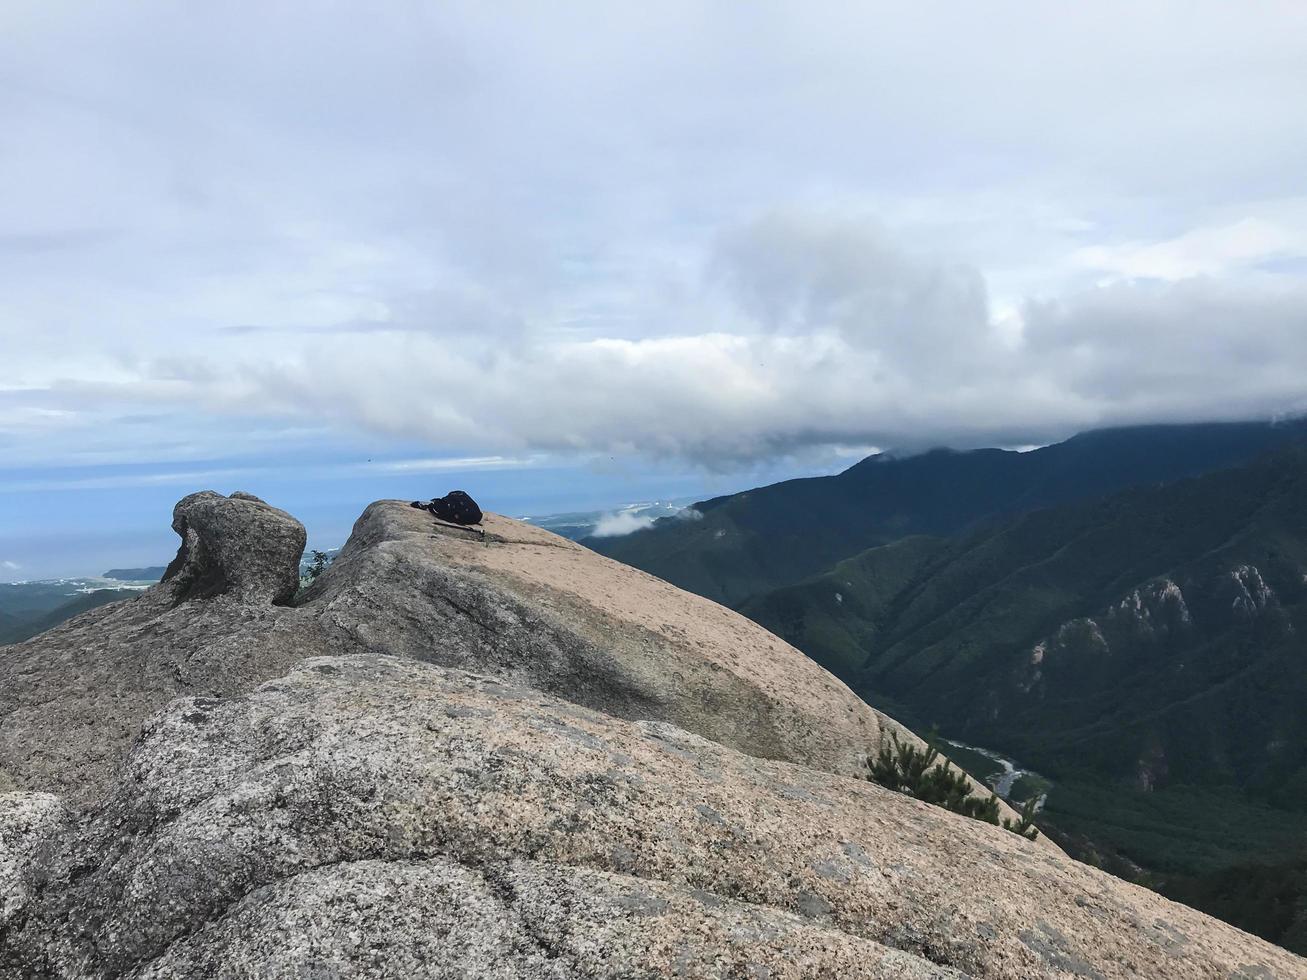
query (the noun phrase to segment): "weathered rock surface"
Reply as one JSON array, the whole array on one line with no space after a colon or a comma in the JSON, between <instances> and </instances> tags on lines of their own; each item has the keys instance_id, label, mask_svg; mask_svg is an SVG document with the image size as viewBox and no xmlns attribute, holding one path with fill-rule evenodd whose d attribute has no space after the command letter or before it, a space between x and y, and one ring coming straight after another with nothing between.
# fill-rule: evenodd
<instances>
[{"instance_id":1,"label":"weathered rock surface","mask_svg":"<svg viewBox=\"0 0 1307 980\"><path fill-rule=\"evenodd\" d=\"M360 518L345 549L306 597L305 605L340 647L388 653L499 676L620 717L663 720L752 754L849 774L865 772L865 755L879 745L882 726L900 727L876 713L837 680L792 647L738 614L529 524L487 514L485 538L433 524L428 515L401 503L383 501L370 506Z\"/></svg>"},{"instance_id":2,"label":"weathered rock surface","mask_svg":"<svg viewBox=\"0 0 1307 980\"><path fill-rule=\"evenodd\" d=\"M54 791L84 806L106 789L130 741L146 716L180 695L226 696L251 690L309 654L387 653L500 676L624 718L663 720L756 755L857 775L879 744L882 728L903 729L866 705L830 674L767 631L730 611L528 524L487 514L485 537L435 524L428 514L392 500L374 504L362 515L341 555L296 606L283 605L294 591L305 532L294 518L247 495L190 495L178 504L173 522L184 543L163 581L137 599L92 611L25 643L0 650L0 767L20 788Z\"/></svg>"},{"instance_id":3,"label":"weathered rock surface","mask_svg":"<svg viewBox=\"0 0 1307 980\"><path fill-rule=\"evenodd\" d=\"M0 764L19 791L0 794L0 977L900 977L1133 977L1297 980L1307 969L1294 955L1064 857L1056 848L910 800L858 778L884 732L898 728L789 646L735 614L529 526L489 515L485 541L394 501L371 506L338 559L310 590L288 604L304 531L290 516L245 495L198 494L179 503L175 524L184 544L166 579L136 600L97 610L27 643L0 650Z\"/></svg>"},{"instance_id":4,"label":"weathered rock surface","mask_svg":"<svg viewBox=\"0 0 1307 980\"><path fill-rule=\"evenodd\" d=\"M70 815L58 797L47 793L0 792L0 941L4 937L9 925L22 911L30 896L29 884L32 871L49 863L52 850L61 836L71 825Z\"/></svg>"},{"instance_id":5,"label":"weathered rock surface","mask_svg":"<svg viewBox=\"0 0 1307 980\"><path fill-rule=\"evenodd\" d=\"M289 624L290 607L274 605L293 594L305 538L303 526L291 516L245 494L224 497L210 491L185 497L175 508L173 523L183 543L164 580L135 599L95 609L27 642L0 648L0 772L20 788L54 792L81 806L94 800L108 784L143 719L175 697L201 693L218 696L243 692L279 673L312 650Z\"/></svg>"},{"instance_id":6,"label":"weathered rock surface","mask_svg":"<svg viewBox=\"0 0 1307 980\"><path fill-rule=\"evenodd\" d=\"M181 700L150 720L114 791L77 833L28 871L40 886L9 939L11 963L55 976L228 977L267 976L712 977L1302 977L1303 961L1241 932L986 824L952 815L860 780L750 756L664 723L625 721L503 681L399 658L367 655L311 659L245 698Z\"/></svg>"},{"instance_id":7,"label":"weathered rock surface","mask_svg":"<svg viewBox=\"0 0 1307 980\"><path fill-rule=\"evenodd\" d=\"M581 976L714 976L743 967L742 976L781 978L956 978L962 975L869 941L861 941L795 915L633 877L522 861L469 869L443 858L411 862L363 861L307 873L256 893L217 925L181 943L138 975L153 978L196 976L228 978L256 975L297 976L314 969L326 974L409 977L570 978Z\"/></svg>"},{"instance_id":8,"label":"weathered rock surface","mask_svg":"<svg viewBox=\"0 0 1307 980\"><path fill-rule=\"evenodd\" d=\"M238 492L226 497L209 490L186 497L175 506L172 528L183 538L179 552L162 577L175 602L226 595L253 603L289 604L299 587L298 564L306 543L305 529L288 514L270 507L253 495Z\"/></svg>"}]
</instances>

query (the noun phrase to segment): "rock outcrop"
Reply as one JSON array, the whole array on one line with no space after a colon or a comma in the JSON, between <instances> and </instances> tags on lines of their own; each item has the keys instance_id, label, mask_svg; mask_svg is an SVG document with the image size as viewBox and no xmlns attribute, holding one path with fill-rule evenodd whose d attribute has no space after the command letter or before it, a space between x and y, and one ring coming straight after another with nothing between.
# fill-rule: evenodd
<instances>
[{"instance_id":1,"label":"rock outcrop","mask_svg":"<svg viewBox=\"0 0 1307 980\"><path fill-rule=\"evenodd\" d=\"M307 542L303 526L283 511L272 508L253 495L237 491L228 498L209 490L187 496L175 506L172 527L183 539L178 553L162 577L175 605L184 601L226 595L253 604L287 605L299 589L299 562Z\"/></svg>"},{"instance_id":2,"label":"rock outcrop","mask_svg":"<svg viewBox=\"0 0 1307 980\"><path fill-rule=\"evenodd\" d=\"M370 506L338 560L294 606L286 606L284 568L297 566L303 531L287 516L249 498L190 497L179 506L183 553L164 582L137 600L89 614L25 645L0 651L0 751L19 791L0 795L0 976L25 977L901 977L1296 978L1306 976L1304 961L1230 927L1068 859L1053 847L911 800L859 778L865 756L893 725L792 649L734 614L528 526L491 516L485 542L390 501ZM249 531L244 521L270 525L249 540L251 565L221 539ZM103 712L104 744L92 747L95 711Z\"/></svg>"},{"instance_id":3,"label":"rock outcrop","mask_svg":"<svg viewBox=\"0 0 1307 980\"><path fill-rule=\"evenodd\" d=\"M443 526L402 502L382 501L365 510L340 556L295 606L286 605L297 584L305 531L295 519L243 493L225 497L210 492L191 495L177 505L173 525L184 542L163 580L134 601L103 607L4 652L0 659L0 766L20 787L54 791L84 806L107 788L132 737L149 714L181 695L222 697L250 690L309 655L377 652L492 674L620 717L666 721L753 754L857 776L886 728L902 731L803 655L744 617L528 524L487 514L485 537Z\"/></svg>"},{"instance_id":4,"label":"rock outcrop","mask_svg":"<svg viewBox=\"0 0 1307 980\"><path fill-rule=\"evenodd\" d=\"M533 526L494 515L485 517L486 538L433 524L427 514L402 504L379 502L365 510L344 550L306 597L304 606L338 649L381 652L495 675L624 718L666 721L751 754L851 775L865 773L865 756L879 745L882 727L900 727L868 707L837 679L769 632L729 610Z\"/></svg>"},{"instance_id":5,"label":"rock outcrop","mask_svg":"<svg viewBox=\"0 0 1307 980\"><path fill-rule=\"evenodd\" d=\"M0 649L0 774L21 788L55 792L77 805L89 804L105 790L145 718L176 697L202 693L215 697L244 693L303 658L306 638L287 628L294 610L286 605L298 582L298 565L305 543L304 527L291 516L243 493L225 497L208 492L189 495L175 506L173 525L183 542L163 581L132 600L100 607L31 640Z\"/></svg>"}]
</instances>

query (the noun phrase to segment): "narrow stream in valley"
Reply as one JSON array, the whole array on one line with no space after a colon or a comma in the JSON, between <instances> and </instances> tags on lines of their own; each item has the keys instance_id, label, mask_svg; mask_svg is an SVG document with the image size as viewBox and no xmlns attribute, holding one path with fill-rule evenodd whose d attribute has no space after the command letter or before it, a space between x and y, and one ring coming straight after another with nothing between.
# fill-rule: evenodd
<instances>
[{"instance_id":1,"label":"narrow stream in valley","mask_svg":"<svg viewBox=\"0 0 1307 980\"><path fill-rule=\"evenodd\" d=\"M1008 800L1017 781L1025 775L1040 779L1046 783L1050 782L1032 770L1021 768L1012 760L989 749L950 740L943 740L946 745L950 745L979 754L999 764L1003 768L1000 773L990 775L986 781L1000 798ZM1043 808L1047 795L1047 791L1038 796L1035 810L1039 811Z\"/></svg>"}]
</instances>

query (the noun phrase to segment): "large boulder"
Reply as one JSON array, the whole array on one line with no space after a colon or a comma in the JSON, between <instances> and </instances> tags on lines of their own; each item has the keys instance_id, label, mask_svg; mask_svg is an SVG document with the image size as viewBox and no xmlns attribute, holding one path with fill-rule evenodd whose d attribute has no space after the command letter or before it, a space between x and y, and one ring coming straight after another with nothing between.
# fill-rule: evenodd
<instances>
[{"instance_id":1,"label":"large boulder","mask_svg":"<svg viewBox=\"0 0 1307 980\"><path fill-rule=\"evenodd\" d=\"M229 594L250 604L288 605L300 586L299 564L307 541L304 527L287 513L271 507L255 496L238 491L228 498L209 490L183 497L174 510L172 526L182 539L181 548L163 576L162 585L172 596L174 603Z\"/></svg>"},{"instance_id":2,"label":"large boulder","mask_svg":"<svg viewBox=\"0 0 1307 980\"><path fill-rule=\"evenodd\" d=\"M496 679L389 656L316 657L244 698L184 699L150 720L107 800L57 850L29 863L25 913L6 941L14 976L145 977L844 977L1294 978L1305 976L1303 960L1232 928L997 828L931 807L869 783L793 763L756 758L662 722L628 721Z\"/></svg>"}]
</instances>

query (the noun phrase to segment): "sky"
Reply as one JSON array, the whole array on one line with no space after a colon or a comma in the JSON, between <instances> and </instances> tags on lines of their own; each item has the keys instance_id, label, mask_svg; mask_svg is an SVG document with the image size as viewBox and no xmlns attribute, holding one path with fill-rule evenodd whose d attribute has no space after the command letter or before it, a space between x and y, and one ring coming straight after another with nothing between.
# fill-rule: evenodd
<instances>
[{"instance_id":1,"label":"sky","mask_svg":"<svg viewBox=\"0 0 1307 980\"><path fill-rule=\"evenodd\" d=\"M315 544L338 545L366 501L468 489L489 509L524 515L723 492L791 475L834 472L871 448L1039 444L1104 424L1290 416L1307 410L1307 11L1302 2L962 3L346 3L279 0L201 4L6 0L0 21L0 580L87 572L169 556L171 503L192 489L251 490L303 519Z\"/></svg>"}]
</instances>

